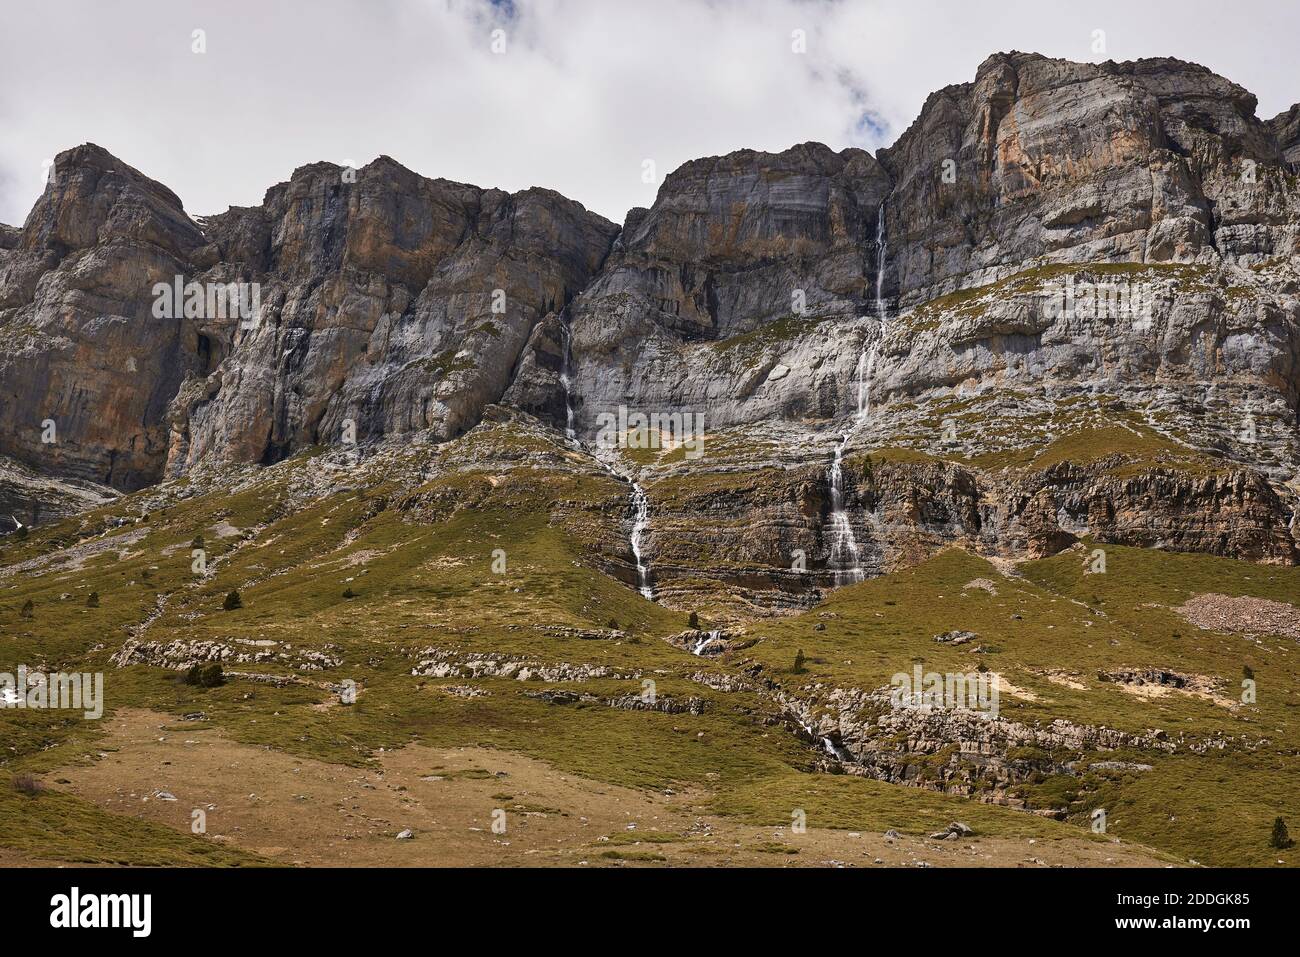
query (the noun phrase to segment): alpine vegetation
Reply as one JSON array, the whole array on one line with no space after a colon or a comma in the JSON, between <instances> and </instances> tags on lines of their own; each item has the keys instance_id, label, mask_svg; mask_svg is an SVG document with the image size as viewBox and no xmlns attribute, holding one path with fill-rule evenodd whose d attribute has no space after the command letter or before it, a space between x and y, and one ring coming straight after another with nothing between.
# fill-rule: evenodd
<instances>
[{"instance_id":1,"label":"alpine vegetation","mask_svg":"<svg viewBox=\"0 0 1300 957\"><path fill-rule=\"evenodd\" d=\"M827 51L853 39L761 16L709 64L736 97L763 96L764 150L729 141L724 113L665 101L664 114L708 116L726 153L692 159L621 89L618 136L596 137L600 101L571 88L554 101L585 116L545 148L592 148L630 198L616 222L550 187L533 126L480 108L485 91L561 77L596 55L544 57L561 3L410 5L476 13L429 50L466 56L457 123L392 141L463 148L474 116L491 118L500 166L377 155L384 126L356 127L365 86L321 105L336 121L293 132L336 153L286 161L278 182L238 183L241 205L214 213L149 176L170 154L118 156L93 143L27 157L35 202L19 226L0 226L0 644L8 666L0 685L0 862L178 867L1042 867L1293 867L1300 739L1300 107L1271 116L1234 80L1182 59L1078 62L1025 52L995 53L925 101L910 124L873 113L869 85L850 91L843 142L810 143L826 101L788 116L766 99L812 70L823 93L838 81ZM215 21L148 37L171 50L165 76L219 69L242 35ZM150 927L150 903L74 891L52 905L57 926ZM218 179L278 153L270 141L202 168ZM852 4L791 4L800 17L837 17ZM738 5L681 3L715 17L738 17Z\"/></svg>"}]
</instances>

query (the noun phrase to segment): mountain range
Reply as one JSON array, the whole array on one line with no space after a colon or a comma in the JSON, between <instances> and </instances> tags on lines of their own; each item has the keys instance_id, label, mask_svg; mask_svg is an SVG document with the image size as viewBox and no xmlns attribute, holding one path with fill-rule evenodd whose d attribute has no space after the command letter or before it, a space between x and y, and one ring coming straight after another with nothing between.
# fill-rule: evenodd
<instances>
[{"instance_id":1,"label":"mountain range","mask_svg":"<svg viewBox=\"0 0 1300 957\"><path fill-rule=\"evenodd\" d=\"M315 162L268 190L261 205L194 218L173 192L94 144L59 153L46 188L22 228L0 225L0 576L12 588L0 611L17 653L53 666L95 663L123 676L119 717L190 709L239 742L350 764L412 740L519 750L564 769L628 787L708 788L715 811L766 826L826 771L960 802L897 820L920 831L971 803L1084 834L1097 806L1117 807L1143 853L1231 863L1271 863L1266 843L1232 829L1300 811L1279 781L1294 770L1300 523L1300 106L1262 120L1250 92L1200 66L1172 59L1079 64L1015 51L988 57L971 82L939 89L893 146L872 153L813 144L692 160L665 177L654 204L614 224L547 188L510 193L420 176L385 156L359 169ZM899 709L881 689L921 660L944 671L996 672L1005 708L996 722ZM22 740L14 768L58 769L87 749L86 729L42 725ZM580 720L595 707L659 743L663 774L636 769ZM682 715L706 715L706 734L761 756L715 773L673 743ZM168 678L213 661L258 692L252 709L226 689L177 691ZM832 828L860 827L882 800L833 787L818 797ZM389 696L360 729L329 728L363 709L326 709L344 679ZM172 293L252 288L254 309L236 316ZM1220 774L1233 774L1230 822L1203 799ZM635 704L646 676L657 675L671 707ZM438 690L443 723L431 730L424 698ZM1183 825L1160 820L1169 801L1185 801ZM598 758L559 742L589 733ZM561 724L524 743L528 721ZM253 716L294 715L274 733ZM93 806L95 783L67 772ZM790 742L756 744L779 724Z\"/></svg>"}]
</instances>

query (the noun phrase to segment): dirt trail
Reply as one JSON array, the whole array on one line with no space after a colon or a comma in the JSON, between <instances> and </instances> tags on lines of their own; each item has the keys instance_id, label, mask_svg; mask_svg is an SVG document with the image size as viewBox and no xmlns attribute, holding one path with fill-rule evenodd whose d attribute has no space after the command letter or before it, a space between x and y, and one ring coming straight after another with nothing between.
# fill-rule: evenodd
<instances>
[{"instance_id":1,"label":"dirt trail","mask_svg":"<svg viewBox=\"0 0 1300 957\"><path fill-rule=\"evenodd\" d=\"M122 710L109 719L101 760L48 775L70 782L62 787L113 812L161 823L189 833L194 809L205 810L208 840L221 841L286 864L317 866L418 865L453 866L619 866L652 864L782 866L818 865L969 866L1146 866L1163 864L1136 847L1079 840L1041 841L981 837L941 843L904 836L891 840L874 833L811 828L804 834L791 834L788 828L751 826L698 811L708 797L702 793L667 795L602 784L559 771L533 758L487 749L442 749L414 746L383 754L380 767L360 769L334 765L232 741L220 732L150 711ZM493 833L494 811L504 811L505 834ZM408 828L414 836L399 840L396 835Z\"/></svg>"}]
</instances>

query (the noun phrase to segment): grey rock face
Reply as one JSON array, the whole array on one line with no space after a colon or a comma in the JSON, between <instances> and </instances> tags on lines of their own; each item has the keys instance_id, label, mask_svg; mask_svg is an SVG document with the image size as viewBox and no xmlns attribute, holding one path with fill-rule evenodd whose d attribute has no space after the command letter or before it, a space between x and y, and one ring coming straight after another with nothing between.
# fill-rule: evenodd
<instances>
[{"instance_id":1,"label":"grey rock face","mask_svg":"<svg viewBox=\"0 0 1300 957\"><path fill-rule=\"evenodd\" d=\"M192 220L169 190L91 145L59 155L54 179L22 229L0 228L0 384L0 453L48 475L128 489L221 466L273 463L311 445L454 439L486 418L499 403L590 441L603 414L696 412L712 445L701 461L584 460L630 527L636 522L663 600L689 600L700 580L699 545L759 602L783 604L822 580L832 497L869 574L890 569L955 541L989 554L1050 554L1080 537L1294 562L1298 407L1300 403L1300 195L1297 108L1262 122L1249 92L1204 68L1169 59L1087 65L1012 52L989 57L971 82L937 91L896 144L878 155L805 143L780 153L745 151L690 162L667 177L652 208L632 210L622 230L546 189L506 193L421 177L385 157L358 171L315 163L268 191L262 205ZM152 284L178 276L203 283L257 283L261 309L250 324L206 315L154 320ZM992 466L987 460L1049 445L1086 415L1133 435L1125 462ZM1149 309L1139 316L1050 309L1050 287L1063 283L1138 286ZM1149 446L1168 456L1188 447L1222 461L1157 469ZM595 548L609 567L636 572L622 537ZM648 517L620 498L630 476L648 495ZM844 454L834 496L827 484L832 449Z\"/></svg>"},{"instance_id":2,"label":"grey rock face","mask_svg":"<svg viewBox=\"0 0 1300 957\"><path fill-rule=\"evenodd\" d=\"M1288 110L1269 121L1269 129L1277 141L1285 159L1292 164L1300 164L1300 103L1296 103Z\"/></svg>"},{"instance_id":3,"label":"grey rock face","mask_svg":"<svg viewBox=\"0 0 1300 957\"><path fill-rule=\"evenodd\" d=\"M769 415L832 414L837 407L836 388L858 356L824 335L784 361L784 369L771 356L750 361L769 339L783 337L825 318L848 319L874 312L876 254L874 239L879 209L889 188L888 176L868 153L850 149L838 154L819 144L805 144L776 155L746 151L688 163L666 179L652 209L633 211L601 274L570 308L571 346L579 431L591 428L596 416L624 405L645 409L707 409L725 421L749 421ZM826 385L807 392L807 375ZM738 351L713 345L723 339L741 347Z\"/></svg>"},{"instance_id":4,"label":"grey rock face","mask_svg":"<svg viewBox=\"0 0 1300 957\"><path fill-rule=\"evenodd\" d=\"M164 410L186 376L198 372L201 364L194 327L186 321L161 322L151 317L151 288L156 281L170 282L205 240L172 193L95 146L83 146L58 155L50 184L28 218L17 244L0 251L0 416L0 452L51 474L133 490L158 479L166 449Z\"/></svg>"},{"instance_id":5,"label":"grey rock face","mask_svg":"<svg viewBox=\"0 0 1300 957\"><path fill-rule=\"evenodd\" d=\"M930 97L915 124L879 157L896 182L888 203L889 245L899 253L891 262L888 283L913 301L996 276L998 270L1042 255L1054 261L1190 262L1225 255L1290 256L1296 250L1297 195L1276 130L1255 117L1255 98L1240 87L1196 65L1168 59L1082 65L1027 53L996 54L982 64L973 83L945 88Z\"/></svg>"},{"instance_id":6,"label":"grey rock face","mask_svg":"<svg viewBox=\"0 0 1300 957\"><path fill-rule=\"evenodd\" d=\"M533 189L514 195L419 177L383 157L346 180L342 170L324 163L298 171L291 182L271 190L260 212L229 215L213 228L220 244L265 258L264 320L255 330L230 330L219 346L229 356L211 376L183 391L173 406L169 472L177 475L198 460L273 461L307 445L427 431L434 439L450 438L475 424L484 407L505 393L522 349L540 320L560 308L587 283L602 262L617 228L550 191Z\"/></svg>"},{"instance_id":7,"label":"grey rock face","mask_svg":"<svg viewBox=\"0 0 1300 957\"><path fill-rule=\"evenodd\" d=\"M52 182L20 233L7 229L0 252L0 414L15 425L0 435L0 452L49 472L130 490L185 471L198 462L269 462L316 442L426 431L445 439L475 424L484 405L501 398L534 325L583 289L602 262L618 229L553 192L533 188L515 195L419 177L385 157L358 172L318 163L269 191L263 205L193 222L171 192L92 145L59 154ZM154 284L182 282L258 284L261 310L252 323L209 314L158 320L153 314Z\"/></svg>"},{"instance_id":8,"label":"grey rock face","mask_svg":"<svg viewBox=\"0 0 1300 957\"><path fill-rule=\"evenodd\" d=\"M1019 789L1026 780L1045 774L1079 775L1083 772L1070 757L1081 751L1131 750L1157 755L1180 753L1201 754L1224 747L1230 739L1218 736L1170 735L1158 730L1136 733L1057 719L1048 724L1031 723L959 709L920 710L896 705L889 687L869 691L818 685L788 691L770 682L764 690L805 734L831 743L835 761L848 773L975 798L988 803L1029 808ZM1095 762L1092 768L1127 765L1140 769L1149 765L1126 762ZM1233 743L1247 748L1252 743L1238 737ZM948 831L959 830L964 825L952 824Z\"/></svg>"},{"instance_id":9,"label":"grey rock face","mask_svg":"<svg viewBox=\"0 0 1300 957\"><path fill-rule=\"evenodd\" d=\"M20 527L34 527L109 503L115 496L110 488L74 480L65 480L42 474L4 457L0 457L0 532L14 532Z\"/></svg>"}]
</instances>

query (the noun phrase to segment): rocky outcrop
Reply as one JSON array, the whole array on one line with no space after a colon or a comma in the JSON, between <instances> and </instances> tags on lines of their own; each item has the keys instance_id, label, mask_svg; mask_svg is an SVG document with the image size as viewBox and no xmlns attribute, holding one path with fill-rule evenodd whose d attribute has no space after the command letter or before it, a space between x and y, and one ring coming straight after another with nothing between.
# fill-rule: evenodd
<instances>
[{"instance_id":1,"label":"rocky outcrop","mask_svg":"<svg viewBox=\"0 0 1300 957\"><path fill-rule=\"evenodd\" d=\"M746 151L690 162L666 178L651 209L633 211L600 276L577 298L569 312L577 427L589 431L597 416L623 405L645 410L706 409L718 423L756 420L771 415L833 414L839 407L836 384L845 381L857 356L846 353L842 339L828 349L826 340L779 363L755 356L765 342L829 319L849 320L873 310L878 253L874 242L880 207L889 189L889 178L869 154L852 148L837 154L821 144L805 144L777 154ZM809 373L826 386L806 390Z\"/></svg>"},{"instance_id":2,"label":"rocky outcrop","mask_svg":"<svg viewBox=\"0 0 1300 957\"><path fill-rule=\"evenodd\" d=\"M776 154L746 150L687 163L666 178L652 207L632 211L622 229L545 189L513 194L419 176L385 156L359 170L314 163L268 191L261 205L192 220L171 192L92 145L60 154L51 183L22 230L0 230L0 416L0 451L42 474L129 490L167 478L272 462L320 444L345 454L463 436L485 421L513 422L539 443L496 443L488 457L581 474L594 498L556 492L551 514L611 575L639 584L631 530L660 600L689 608L720 582L745 609L802 607L826 584L831 535L853 534L860 575L880 574L955 543L986 554L1049 555L1082 538L1293 563L1300 367L1299 188L1295 172L1296 110L1262 122L1249 92L1199 66L1166 59L1086 65L1013 52L989 57L971 81L931 95L915 124L879 156L807 143ZM668 443L637 451L594 447L601 415L694 413L708 442L698 457ZM155 319L154 284L178 278L210 286L243 283L258 289L256 314L237 321L203 310ZM402 496L396 507L410 519L432 521L479 500L510 498L482 476ZM1049 446L1090 414L1159 448L1109 461L1110 446L1066 448L1048 462L1026 451ZM1120 287L1140 297L1138 313L1057 302L1058 288Z\"/></svg>"},{"instance_id":3,"label":"rocky outcrop","mask_svg":"<svg viewBox=\"0 0 1300 957\"><path fill-rule=\"evenodd\" d=\"M312 444L423 432L446 439L476 424L483 408L503 395L533 326L584 288L604 260L618 228L551 191L535 189L513 194L420 177L385 157L358 171L320 164L297 170L290 182L270 189L262 206L192 221L173 193L93 145L59 154L47 189L18 237L7 235L0 257L0 415L14 425L0 433L0 452L47 472L131 490L187 471L199 462L271 462ZM209 306L163 319L155 315L155 283L171 284L256 285L258 314L236 316Z\"/></svg>"},{"instance_id":4,"label":"rocky outcrop","mask_svg":"<svg viewBox=\"0 0 1300 957\"><path fill-rule=\"evenodd\" d=\"M1268 127L1283 154L1284 158L1294 166L1300 165L1300 103L1296 103L1288 110L1269 121Z\"/></svg>"},{"instance_id":5,"label":"rocky outcrop","mask_svg":"<svg viewBox=\"0 0 1300 957\"><path fill-rule=\"evenodd\" d=\"M0 419L0 452L48 474L132 490L159 480L167 450L166 408L187 376L204 373L198 330L192 322L155 320L151 310L151 287L187 271L190 259L207 243L173 193L95 146L83 146L57 155L48 187L29 216L16 247L0 251Z\"/></svg>"},{"instance_id":6,"label":"rocky outcrop","mask_svg":"<svg viewBox=\"0 0 1300 957\"><path fill-rule=\"evenodd\" d=\"M766 691L778 708L842 770L876 779L955 794L1005 806L1063 815L1068 808L1058 805L1038 806L1026 792L1025 785L1056 774L1079 778L1089 771L1127 771L1150 767L1139 763L1083 760L1089 755L1117 751L1145 753L1155 757L1179 753L1203 754L1231 747L1256 747L1259 742L1240 738L1193 736L1153 729L1138 733L1056 719L1047 724L1012 721L1003 717L956 708L922 709L896 706L890 687L873 691L815 686L789 691L769 683Z\"/></svg>"},{"instance_id":7,"label":"rocky outcrop","mask_svg":"<svg viewBox=\"0 0 1300 957\"><path fill-rule=\"evenodd\" d=\"M65 480L39 473L10 459L0 456L0 533L16 532L23 527L33 527L70 516L109 503L116 497L113 491L103 486L72 480Z\"/></svg>"},{"instance_id":8,"label":"rocky outcrop","mask_svg":"<svg viewBox=\"0 0 1300 957\"><path fill-rule=\"evenodd\" d=\"M901 461L867 454L850 459L845 468L845 505L866 577L876 577L916 563L953 544L990 557L1041 557L1055 554L1086 537L1099 543L1200 552L1278 564L1294 564L1298 557L1289 524L1291 508L1259 473L1244 468L1203 475L1170 467L1134 467L1121 455L1086 464L1063 463L1039 470L998 471L923 457ZM719 599L717 582L735 609L759 614L804 607L835 582L831 570L831 498L824 465L700 474L684 471L647 485L653 513L648 541L659 600L689 609Z\"/></svg>"},{"instance_id":9,"label":"rocky outcrop","mask_svg":"<svg viewBox=\"0 0 1300 957\"><path fill-rule=\"evenodd\" d=\"M548 663L483 652L460 653L450 650L429 647L421 650L413 655L417 660L410 673L415 676L437 678L460 677L481 677L504 678L520 681L575 682L606 678L638 677L634 675L624 675L606 666L560 662Z\"/></svg>"},{"instance_id":10,"label":"rocky outcrop","mask_svg":"<svg viewBox=\"0 0 1300 957\"><path fill-rule=\"evenodd\" d=\"M210 661L235 664L281 665L300 672L317 672L338 667L343 659L336 645L326 645L324 650L300 647L276 641L233 638L225 640L177 640L169 642L144 641L132 637L110 660L118 667L141 664L181 671Z\"/></svg>"},{"instance_id":11,"label":"rocky outcrop","mask_svg":"<svg viewBox=\"0 0 1300 957\"><path fill-rule=\"evenodd\" d=\"M228 356L209 378L182 392L173 404L169 472L179 474L202 458L272 462L308 445L422 432L437 440L453 437L476 424L484 408L506 392L522 350L539 321L561 308L589 282L606 255L617 228L551 191L535 189L513 194L420 177L386 157L358 171L346 171L325 163L298 170L290 182L269 190L262 208L214 219L211 229L219 245L263 263L263 320L254 330L229 330L219 346Z\"/></svg>"},{"instance_id":12,"label":"rocky outcrop","mask_svg":"<svg viewBox=\"0 0 1300 957\"><path fill-rule=\"evenodd\" d=\"M993 55L979 67L974 81L932 93L913 126L879 157L896 184L887 204L891 260L886 285L911 301L997 277L999 271L1041 256L1052 261L1194 262L1230 257L1290 256L1296 252L1297 193L1277 133L1286 126L1262 123L1255 115L1256 99L1242 88L1198 65L1162 58L1123 63L1075 63L1022 53Z\"/></svg>"}]
</instances>

